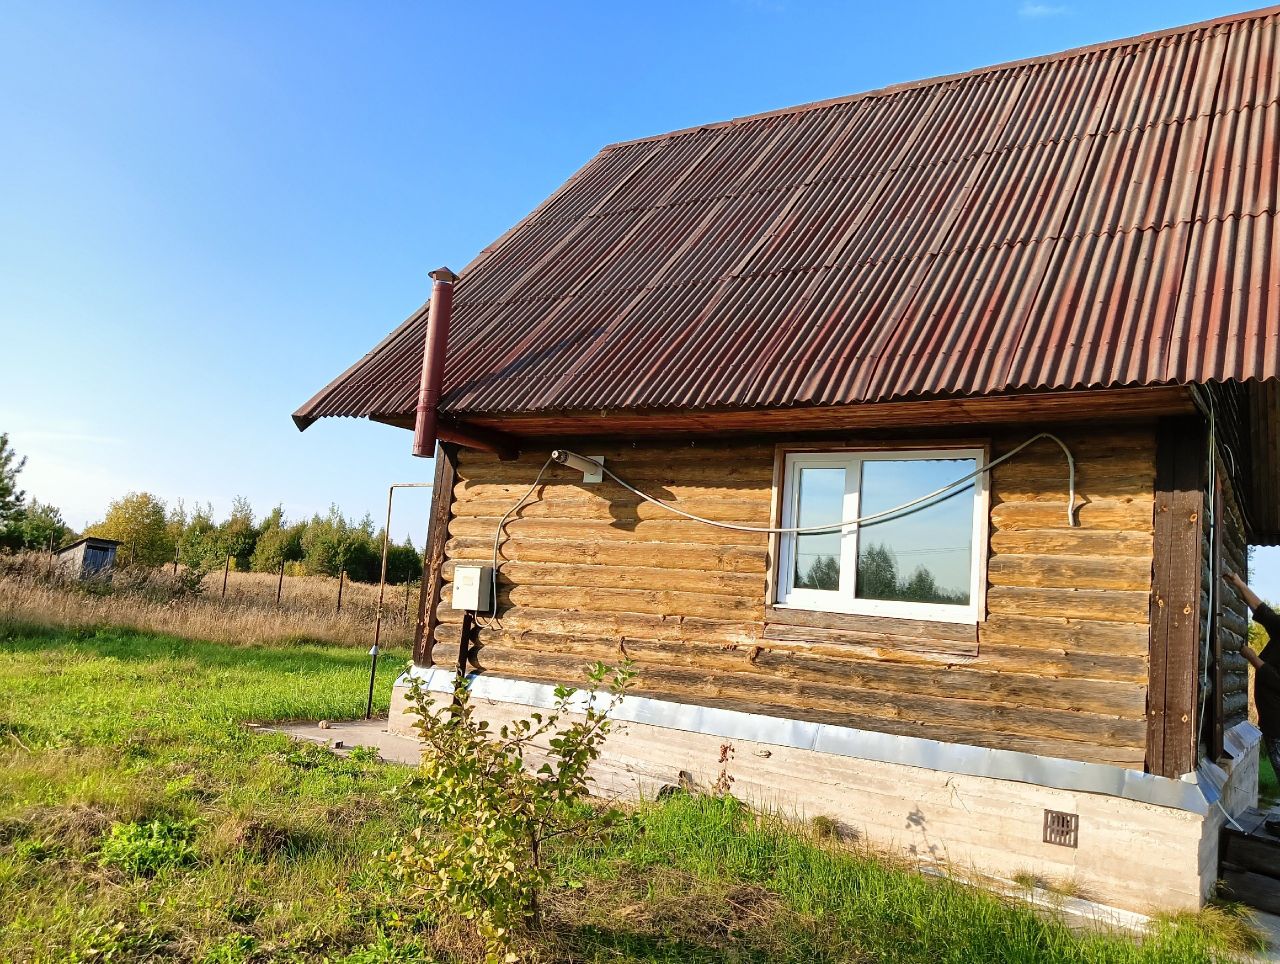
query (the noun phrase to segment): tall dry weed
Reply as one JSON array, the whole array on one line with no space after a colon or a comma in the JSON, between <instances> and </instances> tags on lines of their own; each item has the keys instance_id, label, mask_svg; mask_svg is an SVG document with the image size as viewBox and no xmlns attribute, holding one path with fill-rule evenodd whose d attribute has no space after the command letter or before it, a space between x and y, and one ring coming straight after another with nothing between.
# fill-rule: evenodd
<instances>
[{"instance_id":1,"label":"tall dry weed","mask_svg":"<svg viewBox=\"0 0 1280 964\"><path fill-rule=\"evenodd\" d=\"M365 647L372 643L377 606L378 586L347 581L343 586L341 614L336 611L339 580L320 576L284 576L280 605L276 604L277 576L273 574L229 572L225 599L222 594L223 571L206 574L198 594L184 592L183 579L174 577L171 570L119 570L108 580L82 583L64 578L42 553L0 557L0 622L36 623L72 627L115 625L229 644L252 644L313 641ZM383 645L405 647L411 643L416 614L417 593L410 587L407 608L405 586L387 586L382 632Z\"/></svg>"}]
</instances>

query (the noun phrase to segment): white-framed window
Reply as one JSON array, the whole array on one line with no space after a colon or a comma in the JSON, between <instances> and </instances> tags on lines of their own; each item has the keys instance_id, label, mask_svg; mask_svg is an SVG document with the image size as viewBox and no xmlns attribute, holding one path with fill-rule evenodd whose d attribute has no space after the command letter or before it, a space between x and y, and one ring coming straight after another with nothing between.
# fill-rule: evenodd
<instances>
[{"instance_id":1,"label":"white-framed window","mask_svg":"<svg viewBox=\"0 0 1280 964\"><path fill-rule=\"evenodd\" d=\"M787 608L952 622L978 622L982 616L987 525L987 486L984 472L959 489L914 511L827 532L783 534L779 539L776 604ZM824 526L882 513L941 488L973 472L987 460L983 448L855 450L786 453L783 468L780 515L782 528Z\"/></svg>"}]
</instances>

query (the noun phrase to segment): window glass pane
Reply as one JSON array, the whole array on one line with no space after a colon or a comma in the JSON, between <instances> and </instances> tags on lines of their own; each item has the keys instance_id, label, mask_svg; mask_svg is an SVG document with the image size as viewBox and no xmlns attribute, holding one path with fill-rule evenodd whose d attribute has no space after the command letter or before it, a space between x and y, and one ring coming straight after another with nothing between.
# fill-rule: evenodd
<instances>
[{"instance_id":1,"label":"window glass pane","mask_svg":"<svg viewBox=\"0 0 1280 964\"><path fill-rule=\"evenodd\" d=\"M860 598L962 605L970 603L974 497L973 484L940 501L911 513L860 526L856 594ZM976 470L973 459L947 459L943 460L868 460L863 462L859 514L864 517L894 507L938 489Z\"/></svg>"},{"instance_id":2,"label":"window glass pane","mask_svg":"<svg viewBox=\"0 0 1280 964\"><path fill-rule=\"evenodd\" d=\"M800 468L798 480L798 503L796 527L806 527L843 522L843 503L845 491L845 468ZM793 584L795 588L834 590L839 589L841 532L837 530L830 532L797 534L795 545L795 566Z\"/></svg>"}]
</instances>

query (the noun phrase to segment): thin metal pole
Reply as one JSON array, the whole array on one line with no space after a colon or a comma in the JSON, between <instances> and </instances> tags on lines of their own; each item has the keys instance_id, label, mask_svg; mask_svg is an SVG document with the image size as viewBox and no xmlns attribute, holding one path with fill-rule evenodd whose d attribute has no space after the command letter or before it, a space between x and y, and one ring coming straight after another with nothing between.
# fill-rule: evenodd
<instances>
[{"instance_id":1,"label":"thin metal pole","mask_svg":"<svg viewBox=\"0 0 1280 964\"><path fill-rule=\"evenodd\" d=\"M224 577L221 592L221 598L225 599L227 587L230 563L231 559L231 554L228 554L226 560L224 568Z\"/></svg>"},{"instance_id":2,"label":"thin metal pole","mask_svg":"<svg viewBox=\"0 0 1280 964\"><path fill-rule=\"evenodd\" d=\"M371 659L371 665L367 704L366 715L366 719L371 719L372 715L372 706L376 676L376 672L378 657L378 648L376 644L370 649Z\"/></svg>"},{"instance_id":3,"label":"thin metal pole","mask_svg":"<svg viewBox=\"0 0 1280 964\"><path fill-rule=\"evenodd\" d=\"M285 561L283 556L280 563L279 571L277 592L276 599L276 606L279 607L281 602L283 579L285 567Z\"/></svg>"},{"instance_id":4,"label":"thin metal pole","mask_svg":"<svg viewBox=\"0 0 1280 964\"><path fill-rule=\"evenodd\" d=\"M340 569L339 583L337 595L336 613L341 614L343 589L345 577L345 567Z\"/></svg>"},{"instance_id":5,"label":"thin metal pole","mask_svg":"<svg viewBox=\"0 0 1280 964\"><path fill-rule=\"evenodd\" d=\"M398 488L433 488L434 483L394 483L388 487L387 510L384 524L379 589L375 621L375 638L370 652L371 658L371 667L366 719L371 719L373 692L379 648L385 594L390 525L394 492Z\"/></svg>"},{"instance_id":6,"label":"thin metal pole","mask_svg":"<svg viewBox=\"0 0 1280 964\"><path fill-rule=\"evenodd\" d=\"M407 624L407 619L412 581L411 579L407 579L405 585L405 598L403 612L403 617Z\"/></svg>"},{"instance_id":7,"label":"thin metal pole","mask_svg":"<svg viewBox=\"0 0 1280 964\"><path fill-rule=\"evenodd\" d=\"M178 569L180 550L180 544L175 541L175 554L173 562L173 575L176 577Z\"/></svg>"}]
</instances>

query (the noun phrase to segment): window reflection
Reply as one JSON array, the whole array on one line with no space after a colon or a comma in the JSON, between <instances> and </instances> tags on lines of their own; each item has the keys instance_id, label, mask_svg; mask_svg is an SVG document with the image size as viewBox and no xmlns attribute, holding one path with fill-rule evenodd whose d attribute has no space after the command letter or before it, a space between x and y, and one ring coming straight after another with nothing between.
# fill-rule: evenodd
<instances>
[{"instance_id":1,"label":"window reflection","mask_svg":"<svg viewBox=\"0 0 1280 964\"><path fill-rule=\"evenodd\" d=\"M843 503L845 491L845 468L802 468L799 473L796 527L806 527L834 524L843 521ZM841 532L837 531L799 534L795 542L795 565L792 584L797 588L838 591L840 579L840 554Z\"/></svg>"},{"instance_id":2,"label":"window reflection","mask_svg":"<svg viewBox=\"0 0 1280 964\"><path fill-rule=\"evenodd\" d=\"M972 483L941 501L909 514L859 526L855 595L859 598L959 605L967 605L970 600L974 500ZM977 469L973 459L921 460L875 460L863 461L859 515L864 516L894 508L906 500L939 489Z\"/></svg>"}]
</instances>

